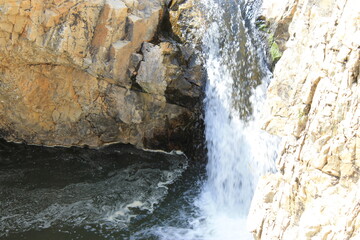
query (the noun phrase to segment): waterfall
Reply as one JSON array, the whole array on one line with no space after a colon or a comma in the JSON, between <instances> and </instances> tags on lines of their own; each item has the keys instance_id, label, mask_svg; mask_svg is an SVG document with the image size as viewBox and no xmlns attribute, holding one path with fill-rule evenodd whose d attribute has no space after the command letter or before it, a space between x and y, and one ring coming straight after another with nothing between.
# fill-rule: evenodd
<instances>
[{"instance_id":1,"label":"waterfall","mask_svg":"<svg viewBox=\"0 0 360 240\"><path fill-rule=\"evenodd\" d=\"M206 141L208 150L207 181L197 204L206 216L208 235L203 239L247 239L252 237L246 232L245 223L251 202L259 177L267 172L274 171L274 162L278 140L272 136L260 130L260 116L266 93L266 88L269 82L271 75L259 57L259 53L251 40L252 36L250 32L247 16L253 15L250 8L245 8L246 4L240 1L232 0L227 1L217 0L201 0L202 8L206 14L207 21L207 28L203 43L208 80L206 89L205 108Z\"/></svg>"},{"instance_id":2,"label":"waterfall","mask_svg":"<svg viewBox=\"0 0 360 240\"><path fill-rule=\"evenodd\" d=\"M262 48L256 39L254 17L260 3L255 0L198 0L197 5L202 11L206 20L202 30L204 33L202 50L207 76L204 104L205 116L205 134L208 153L207 174L205 182L201 182L200 194L195 195L191 192L179 197L180 201L191 206L191 211L182 209L172 218L157 226L141 231L134 236L134 240L139 236L156 236L155 239L168 240L172 239L191 240L243 240L252 239L252 235L246 230L246 222L253 195L259 178L266 173L275 171L275 160L277 152L278 139L261 130L261 114L265 99L267 87L271 79L271 73L268 69L262 53Z\"/></svg>"}]
</instances>

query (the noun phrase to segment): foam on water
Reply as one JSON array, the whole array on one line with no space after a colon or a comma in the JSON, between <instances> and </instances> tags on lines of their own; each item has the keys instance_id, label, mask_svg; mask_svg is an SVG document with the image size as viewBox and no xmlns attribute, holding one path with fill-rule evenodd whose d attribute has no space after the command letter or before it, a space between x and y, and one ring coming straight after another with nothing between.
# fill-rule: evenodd
<instances>
[{"instance_id":1,"label":"foam on water","mask_svg":"<svg viewBox=\"0 0 360 240\"><path fill-rule=\"evenodd\" d=\"M168 194L168 186L178 179L187 167L187 161L185 156L160 152L144 152L128 146L114 146L98 150L74 149L50 149L21 145L17 146L13 144L9 146L9 151L5 149L0 155L0 238L14 235L34 231L41 232L51 228L62 231L66 228L95 231L104 238L128 228L133 220L145 217L152 213ZM104 227L105 231L103 236L100 230ZM37 239L28 235L26 239ZM13 160L8 162L7 158Z\"/></svg>"}]
</instances>

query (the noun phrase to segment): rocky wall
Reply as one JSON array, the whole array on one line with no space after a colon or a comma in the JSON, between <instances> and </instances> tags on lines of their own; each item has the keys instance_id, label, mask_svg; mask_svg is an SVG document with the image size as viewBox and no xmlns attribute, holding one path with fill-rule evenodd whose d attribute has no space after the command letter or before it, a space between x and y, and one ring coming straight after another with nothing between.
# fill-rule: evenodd
<instances>
[{"instance_id":1,"label":"rocky wall","mask_svg":"<svg viewBox=\"0 0 360 240\"><path fill-rule=\"evenodd\" d=\"M192 143L193 131L200 114L199 105L201 101L202 75L201 65L194 54L183 48L181 43L168 38L161 38L162 24L167 21L169 1L161 0L88 0L0 0L0 136L9 141L51 146L55 145L68 146L85 146L96 147L115 142L128 143L141 147L167 149L183 149ZM172 31L171 27L165 31Z\"/></svg>"},{"instance_id":2,"label":"rocky wall","mask_svg":"<svg viewBox=\"0 0 360 240\"><path fill-rule=\"evenodd\" d=\"M269 24L270 32L283 50L282 56L275 66L273 80L269 86L266 109L264 129L273 134L284 137L276 164L279 172L263 177L257 188L249 217L249 228L254 234L255 239L360 239L360 191L359 171L360 163L360 91L359 82L360 60L360 3L356 0L288 0L284 2L272 0L263 0L262 18Z\"/></svg>"}]
</instances>

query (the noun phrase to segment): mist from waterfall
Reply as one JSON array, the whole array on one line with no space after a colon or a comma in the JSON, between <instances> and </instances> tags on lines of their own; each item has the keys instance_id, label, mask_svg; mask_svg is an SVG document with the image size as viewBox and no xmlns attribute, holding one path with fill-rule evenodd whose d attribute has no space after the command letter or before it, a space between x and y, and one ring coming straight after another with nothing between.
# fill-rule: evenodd
<instances>
[{"instance_id":1,"label":"mist from waterfall","mask_svg":"<svg viewBox=\"0 0 360 240\"><path fill-rule=\"evenodd\" d=\"M249 31L246 27L246 22L251 20L242 18L242 14L251 15L244 7L245 3L234 1L203 0L203 5L206 9L208 24L208 28L203 42L205 51L208 78L206 91L205 112L206 137L208 153L208 160L207 171L208 179L199 200L207 219L210 235L203 239L247 239L251 237L246 230L246 219L251 202L259 177L267 172L274 171L274 160L276 156L277 144L278 140L261 130L260 121L261 107L263 106L266 94L266 88L270 79L270 74L267 69L258 58L257 50L252 43Z\"/></svg>"}]
</instances>

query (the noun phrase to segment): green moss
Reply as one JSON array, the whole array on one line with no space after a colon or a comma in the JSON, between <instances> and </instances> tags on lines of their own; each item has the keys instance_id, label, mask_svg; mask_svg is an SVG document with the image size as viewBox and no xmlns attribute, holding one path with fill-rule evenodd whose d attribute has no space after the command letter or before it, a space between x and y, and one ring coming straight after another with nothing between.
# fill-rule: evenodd
<instances>
[{"instance_id":1,"label":"green moss","mask_svg":"<svg viewBox=\"0 0 360 240\"><path fill-rule=\"evenodd\" d=\"M268 39L268 43L270 47L270 54L272 62L275 63L281 58L282 54L277 43L276 42L273 34L269 34Z\"/></svg>"},{"instance_id":2,"label":"green moss","mask_svg":"<svg viewBox=\"0 0 360 240\"><path fill-rule=\"evenodd\" d=\"M265 16L258 16L255 22L256 28L260 31L265 33L269 33L270 22L268 21L267 20Z\"/></svg>"},{"instance_id":3,"label":"green moss","mask_svg":"<svg viewBox=\"0 0 360 240\"><path fill-rule=\"evenodd\" d=\"M270 47L274 41L274 34L272 33L270 35L269 33L268 39L268 43Z\"/></svg>"},{"instance_id":4,"label":"green moss","mask_svg":"<svg viewBox=\"0 0 360 240\"><path fill-rule=\"evenodd\" d=\"M259 30L259 31L266 32L266 34L269 30L269 24L267 23L260 23L256 25Z\"/></svg>"},{"instance_id":5,"label":"green moss","mask_svg":"<svg viewBox=\"0 0 360 240\"><path fill-rule=\"evenodd\" d=\"M281 58L282 54L280 50L279 49L278 44L274 41L271 46L270 48L270 52L271 58L273 62L276 62Z\"/></svg>"}]
</instances>

